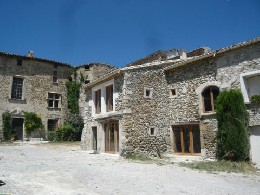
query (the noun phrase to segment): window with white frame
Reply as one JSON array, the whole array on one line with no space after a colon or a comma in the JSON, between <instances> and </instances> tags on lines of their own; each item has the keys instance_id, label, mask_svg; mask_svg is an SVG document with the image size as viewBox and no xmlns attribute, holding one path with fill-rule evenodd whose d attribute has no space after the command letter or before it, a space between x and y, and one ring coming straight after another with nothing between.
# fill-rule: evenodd
<instances>
[{"instance_id":1,"label":"window with white frame","mask_svg":"<svg viewBox=\"0 0 260 195\"><path fill-rule=\"evenodd\" d=\"M48 93L48 107L51 108L60 108L61 100L61 94L55 93Z\"/></svg>"}]
</instances>

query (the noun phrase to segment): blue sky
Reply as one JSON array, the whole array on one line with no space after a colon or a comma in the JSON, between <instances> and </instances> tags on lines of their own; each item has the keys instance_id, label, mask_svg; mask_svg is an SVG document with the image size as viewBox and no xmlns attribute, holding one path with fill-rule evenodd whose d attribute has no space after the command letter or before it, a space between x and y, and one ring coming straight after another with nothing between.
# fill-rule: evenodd
<instances>
[{"instance_id":1,"label":"blue sky","mask_svg":"<svg viewBox=\"0 0 260 195\"><path fill-rule=\"evenodd\" d=\"M120 67L158 50L164 50L174 48L184 48L189 51L202 46L207 46L215 50L219 48L255 38L260 35L260 0L0 0L0 51L22 55L26 55L29 50L33 50L36 57L45 58L75 65L79 65L91 62L103 62Z\"/></svg>"}]
</instances>

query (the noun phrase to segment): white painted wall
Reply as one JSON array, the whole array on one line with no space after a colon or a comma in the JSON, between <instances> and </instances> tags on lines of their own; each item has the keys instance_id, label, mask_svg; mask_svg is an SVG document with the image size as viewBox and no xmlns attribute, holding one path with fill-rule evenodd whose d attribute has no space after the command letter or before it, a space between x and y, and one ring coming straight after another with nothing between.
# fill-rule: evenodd
<instances>
[{"instance_id":1,"label":"white painted wall","mask_svg":"<svg viewBox=\"0 0 260 195\"><path fill-rule=\"evenodd\" d=\"M115 93L114 79L110 80L94 87L92 89L92 99L93 100L89 101L89 106L93 107L92 108L92 115L93 117L98 116L102 116L100 115L108 113L107 111L106 110L106 87L110 85L113 85L113 111L110 111L109 113L111 113L115 112L115 102L118 97L118 93ZM99 90L100 88L101 90L101 112L100 114L96 114L95 111L95 91Z\"/></svg>"},{"instance_id":2,"label":"white painted wall","mask_svg":"<svg viewBox=\"0 0 260 195\"><path fill-rule=\"evenodd\" d=\"M251 127L250 143L251 145L251 152L252 162L255 163L256 163L257 168L259 168L260 170L260 126L253 126L255 127Z\"/></svg>"}]
</instances>

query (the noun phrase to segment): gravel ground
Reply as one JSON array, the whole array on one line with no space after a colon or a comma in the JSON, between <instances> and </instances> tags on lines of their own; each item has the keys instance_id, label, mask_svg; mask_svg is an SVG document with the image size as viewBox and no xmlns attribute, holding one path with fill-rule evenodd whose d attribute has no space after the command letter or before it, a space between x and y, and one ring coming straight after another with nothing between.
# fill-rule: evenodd
<instances>
[{"instance_id":1,"label":"gravel ground","mask_svg":"<svg viewBox=\"0 0 260 195\"><path fill-rule=\"evenodd\" d=\"M249 175L220 173L216 174L196 171L177 166L177 164L168 164L164 165L156 163L147 164L134 162L126 160L114 155L100 154L91 154L86 151L82 151L78 145L47 144L33 145L28 144L24 145L10 145L0 144L0 180L6 181L6 185L0 186L0 193L9 193L21 195L26 194L40 194L49 195L56 194L60 195L75 194L155 194L237 194L260 194L260 175Z\"/></svg>"}]
</instances>

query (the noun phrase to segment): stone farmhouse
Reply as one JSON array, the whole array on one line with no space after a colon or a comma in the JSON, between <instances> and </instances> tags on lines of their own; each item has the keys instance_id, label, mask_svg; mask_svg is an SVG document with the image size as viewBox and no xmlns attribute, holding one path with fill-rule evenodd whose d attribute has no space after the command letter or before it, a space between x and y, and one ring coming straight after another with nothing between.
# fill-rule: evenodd
<instances>
[{"instance_id":1,"label":"stone farmhouse","mask_svg":"<svg viewBox=\"0 0 260 195\"><path fill-rule=\"evenodd\" d=\"M81 148L88 150L96 150L100 152L117 153L123 156L134 155L160 156L165 155L186 155L199 156L205 158L215 158L215 139L217 128L217 123L214 103L220 90L237 89L241 90L250 115L250 136L252 160L260 167L260 115L259 106L252 105L249 98L253 95L260 95L260 37L252 40L213 51L208 48L200 48L188 53L182 50L159 51L119 69L114 70L103 76L85 85L86 98L84 115L85 121L81 142Z\"/></svg>"},{"instance_id":2,"label":"stone farmhouse","mask_svg":"<svg viewBox=\"0 0 260 195\"><path fill-rule=\"evenodd\" d=\"M2 114L8 110L12 116L12 122L13 128L16 132L19 140L23 140L26 136L24 129L24 112L33 112L41 116L45 131L52 131L65 121L64 120L68 112L66 82L70 80L73 77L72 72L73 67L71 65L40 58L35 58L32 51L30 51L27 56L23 56L0 52L0 102L0 140L3 140L2 123ZM114 67L100 63L90 63L77 67L77 76L82 75L85 83L91 82L94 78L98 78L110 71ZM40 137L36 133L33 137Z\"/></svg>"}]
</instances>

